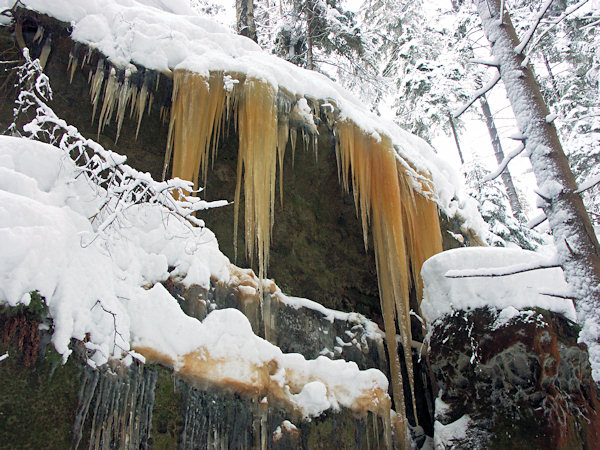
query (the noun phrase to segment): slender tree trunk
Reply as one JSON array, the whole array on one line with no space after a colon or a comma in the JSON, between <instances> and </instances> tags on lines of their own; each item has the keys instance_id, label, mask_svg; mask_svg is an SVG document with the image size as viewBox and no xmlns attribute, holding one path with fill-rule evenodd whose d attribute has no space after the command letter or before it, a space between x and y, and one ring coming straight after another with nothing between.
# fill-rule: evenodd
<instances>
[{"instance_id":1,"label":"slender tree trunk","mask_svg":"<svg viewBox=\"0 0 600 450\"><path fill-rule=\"evenodd\" d=\"M463 164L464 166L464 160L459 141L457 133L455 127L453 119L451 114L448 114L449 123L450 123L454 138L459 156L462 165Z\"/></svg>"},{"instance_id":2,"label":"slender tree trunk","mask_svg":"<svg viewBox=\"0 0 600 450\"><path fill-rule=\"evenodd\" d=\"M236 0L236 19L237 33L244 36L248 37L256 42L257 40L256 26L254 16L254 7L253 0Z\"/></svg>"},{"instance_id":3,"label":"slender tree trunk","mask_svg":"<svg viewBox=\"0 0 600 450\"><path fill-rule=\"evenodd\" d=\"M498 164L501 164L504 159L504 154L499 137L490 108L485 95L480 98L482 112L483 112L495 155ZM508 168L507 168L501 173L501 178L505 186L513 214L519 221L524 222L524 217L523 210L520 202Z\"/></svg>"},{"instance_id":4,"label":"slender tree trunk","mask_svg":"<svg viewBox=\"0 0 600 450\"><path fill-rule=\"evenodd\" d=\"M314 70L313 51L313 39L314 33L313 14L314 16L313 9L314 6L312 0L307 0L307 12L306 16L307 20L307 68L310 70Z\"/></svg>"},{"instance_id":5,"label":"slender tree trunk","mask_svg":"<svg viewBox=\"0 0 600 450\"><path fill-rule=\"evenodd\" d=\"M491 44L493 55L499 63L499 69L520 130L523 135L538 186L538 193L543 201L543 208L552 231L560 265L573 292L578 321L582 327L580 339L588 345L595 380L600 381L600 248L591 223L580 196L576 193L577 185L563 150L554 125L546 120L549 113L530 66L524 63L524 57L515 51L519 42L508 12L504 14L503 21L499 17L501 0L477 0L477 8L483 24L484 31Z\"/></svg>"},{"instance_id":6,"label":"slender tree trunk","mask_svg":"<svg viewBox=\"0 0 600 450\"><path fill-rule=\"evenodd\" d=\"M550 96L554 98L552 99L557 99L560 94L559 93L558 87L548 59L545 53L542 52L542 56L549 76L550 78L551 84L554 92Z\"/></svg>"}]
</instances>

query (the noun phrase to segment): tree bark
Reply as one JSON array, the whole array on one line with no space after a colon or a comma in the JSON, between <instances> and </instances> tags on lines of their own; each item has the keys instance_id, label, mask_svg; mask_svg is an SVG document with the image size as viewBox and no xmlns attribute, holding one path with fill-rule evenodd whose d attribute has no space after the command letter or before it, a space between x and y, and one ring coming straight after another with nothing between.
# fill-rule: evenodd
<instances>
[{"instance_id":1,"label":"tree bark","mask_svg":"<svg viewBox=\"0 0 600 450\"><path fill-rule=\"evenodd\" d=\"M257 40L256 26L254 16L254 7L253 0L236 0L236 19L237 33L244 36L248 37L256 42Z\"/></svg>"},{"instance_id":2,"label":"tree bark","mask_svg":"<svg viewBox=\"0 0 600 450\"><path fill-rule=\"evenodd\" d=\"M588 345L595 380L600 382L600 248L591 223L580 196L576 192L577 186L553 123L546 120L549 113L530 66L524 63L524 56L515 51L519 41L508 13L500 20L500 0L477 0L477 6L486 36L490 42L493 55L499 63L499 70L526 146L537 182L542 207L547 217L557 249L558 261L563 269L567 281L573 291L578 320L581 326L580 340Z\"/></svg>"},{"instance_id":3,"label":"tree bark","mask_svg":"<svg viewBox=\"0 0 600 450\"><path fill-rule=\"evenodd\" d=\"M308 0L307 3L306 17L307 23L307 68L310 70L314 70L313 48L314 26L313 22L314 16L313 8L314 6L312 1Z\"/></svg>"},{"instance_id":4,"label":"tree bark","mask_svg":"<svg viewBox=\"0 0 600 450\"><path fill-rule=\"evenodd\" d=\"M499 137L490 108L485 95L480 98L481 107L486 123L491 140L495 155L498 164L501 164L504 159L504 154ZM505 186L513 214L519 221L524 222L524 217L523 210L520 202L509 171L508 167L501 173L501 178Z\"/></svg>"}]
</instances>

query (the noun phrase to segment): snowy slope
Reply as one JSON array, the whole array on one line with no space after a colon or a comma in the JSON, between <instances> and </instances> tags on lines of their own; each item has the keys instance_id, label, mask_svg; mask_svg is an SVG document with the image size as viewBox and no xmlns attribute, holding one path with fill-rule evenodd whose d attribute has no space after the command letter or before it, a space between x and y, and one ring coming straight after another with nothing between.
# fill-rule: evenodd
<instances>
[{"instance_id":1,"label":"snowy slope","mask_svg":"<svg viewBox=\"0 0 600 450\"><path fill-rule=\"evenodd\" d=\"M432 148L422 140L400 129L396 125L369 112L361 101L321 74L303 69L262 51L252 40L232 33L229 29L209 20L193 14L185 0L168 1L164 0L23 0L24 4L29 8L72 24L72 38L102 52L117 66L125 67L132 63L166 73L179 69L186 69L203 74L216 70L244 73L272 84L276 89L282 88L296 95L336 102L343 116L350 119L370 134L377 136L383 134L391 137L401 157L423 173L429 173L434 183L440 207L450 216L459 213L476 232L486 229L474 206L460 190L461 179L452 167L437 157ZM12 6L14 0L0 0L0 8Z\"/></svg>"},{"instance_id":2,"label":"snowy slope","mask_svg":"<svg viewBox=\"0 0 600 450\"><path fill-rule=\"evenodd\" d=\"M0 305L29 304L31 291L36 290L45 298L53 324L52 343L65 360L69 355L71 337L85 342L90 366L100 365L115 357L127 364L134 358L145 360L143 354L184 374L220 385L231 385L271 395L287 403L306 417L318 415L325 410L342 406L359 410L385 408L387 400L387 378L376 369L360 371L355 363L321 357L307 361L301 354L283 354L280 349L255 335L247 318L236 309L213 310L202 323L186 315L160 282L169 278L168 266L176 268L170 273L185 276L184 284L198 284L208 288L211 277L228 283L234 269L219 249L213 234L206 228L190 227L170 216L162 205L154 204L127 205L117 225L99 237L90 218L96 214L104 199L102 190L77 175L79 170L63 151L50 145L13 137L0 136L0 241L3 247L0 262Z\"/></svg>"}]
</instances>

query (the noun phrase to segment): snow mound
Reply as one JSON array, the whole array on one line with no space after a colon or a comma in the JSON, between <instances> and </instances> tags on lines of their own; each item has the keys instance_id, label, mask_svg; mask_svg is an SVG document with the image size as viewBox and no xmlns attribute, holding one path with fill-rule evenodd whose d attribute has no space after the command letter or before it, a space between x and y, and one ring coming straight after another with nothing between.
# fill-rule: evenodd
<instances>
[{"instance_id":1,"label":"snow mound","mask_svg":"<svg viewBox=\"0 0 600 450\"><path fill-rule=\"evenodd\" d=\"M277 347L255 335L248 320L241 312L231 309L212 311L203 322L185 315L178 303L160 283L173 274L184 276L187 283L209 287L211 277L224 282L230 282L232 268L228 259L219 251L216 239L209 229L189 226L169 215L161 205L144 203L128 206L111 233L98 237L91 220L103 203L102 190L78 175L78 169L63 151L51 145L0 135L0 241L3 247L0 262L0 305L29 304L31 291L37 290L45 298L53 324L52 342L65 361L71 352L69 345L72 338L85 341L90 365L98 366L112 359L122 359L126 365L134 358L160 362L189 377L240 390L267 394L286 402L306 417L316 416L327 409L344 406L359 411L389 411L388 383L384 374L374 369L361 371L355 363L321 357L308 361L300 354L285 354Z\"/></svg>"},{"instance_id":2,"label":"snow mound","mask_svg":"<svg viewBox=\"0 0 600 450\"><path fill-rule=\"evenodd\" d=\"M559 313L574 321L576 316L572 300L557 297L570 295L561 269L556 267L501 276L503 273L521 270L540 265L552 265L552 259L534 252L516 249L479 247L454 249L435 255L424 263L421 273L424 284L424 291L421 309L423 316L428 323L432 323L437 319L458 310L466 310L483 307L495 308L505 312L500 316L507 321L515 314L515 309L538 307ZM486 277L473 276L485 273L493 275Z\"/></svg>"}]
</instances>

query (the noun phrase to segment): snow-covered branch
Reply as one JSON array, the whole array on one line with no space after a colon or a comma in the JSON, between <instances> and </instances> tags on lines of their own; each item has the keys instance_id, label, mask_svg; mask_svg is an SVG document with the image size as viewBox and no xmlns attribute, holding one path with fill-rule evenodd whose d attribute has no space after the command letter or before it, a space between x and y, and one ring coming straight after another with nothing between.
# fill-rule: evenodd
<instances>
[{"instance_id":1,"label":"snow-covered branch","mask_svg":"<svg viewBox=\"0 0 600 450\"><path fill-rule=\"evenodd\" d=\"M588 0L582 0L582 1L574 5L569 8L557 19L541 33L530 47L527 53L527 59L531 53L536 47L541 40L545 36L560 23L567 17L575 12L590 1Z\"/></svg>"},{"instance_id":2,"label":"snow-covered branch","mask_svg":"<svg viewBox=\"0 0 600 450\"><path fill-rule=\"evenodd\" d=\"M521 145L507 155L505 157L495 171L491 173L484 178L484 181L489 181L495 179L500 176L507 166L509 162L522 153L526 146Z\"/></svg>"},{"instance_id":3,"label":"snow-covered branch","mask_svg":"<svg viewBox=\"0 0 600 450\"><path fill-rule=\"evenodd\" d=\"M532 229L538 226L547 220L547 218L546 214L542 212L542 213L532 219L528 222L527 222L525 226L530 229Z\"/></svg>"},{"instance_id":4,"label":"snow-covered branch","mask_svg":"<svg viewBox=\"0 0 600 450\"><path fill-rule=\"evenodd\" d=\"M445 273L445 278L464 278L487 277L499 277L508 276L531 271L561 267L555 258L551 258L546 261L541 261L534 264L528 263L517 264L501 267L496 267L462 270L450 270Z\"/></svg>"},{"instance_id":5,"label":"snow-covered branch","mask_svg":"<svg viewBox=\"0 0 600 450\"><path fill-rule=\"evenodd\" d=\"M553 0L547 0L542 6L536 16L534 20L535 22L522 39L520 39L520 43L515 49L516 54L522 54L524 50L530 42L542 19L552 4Z\"/></svg>"},{"instance_id":6,"label":"snow-covered branch","mask_svg":"<svg viewBox=\"0 0 600 450\"><path fill-rule=\"evenodd\" d=\"M461 115L477 100L484 95L494 87L499 81L501 77L499 73L496 73L493 78L489 81L487 85L476 91L472 98L464 105L455 111L454 110L453 115L456 119Z\"/></svg>"},{"instance_id":7,"label":"snow-covered branch","mask_svg":"<svg viewBox=\"0 0 600 450\"><path fill-rule=\"evenodd\" d=\"M22 128L26 137L55 145L73 160L80 169L82 175L106 198L101 209L92 219L102 218L96 229L101 235L129 206L143 202L162 205L176 218L200 227L204 226L204 221L195 217L195 212L211 208L226 205L226 201L207 202L191 195L200 191L194 191L192 182L176 178L171 180L157 182L147 173L142 173L125 164L126 157L106 149L96 142L81 135L77 129L58 117L45 102L53 97L48 77L43 74L38 60L32 60L26 47L23 52L25 63L17 69L21 87L14 111L15 119L9 130L14 134L19 134L16 125L18 117L32 108L36 111L36 117Z\"/></svg>"},{"instance_id":8,"label":"snow-covered branch","mask_svg":"<svg viewBox=\"0 0 600 450\"><path fill-rule=\"evenodd\" d=\"M600 183L600 174L597 174L597 175L590 178L584 182L580 184L576 192L577 193L579 194L592 188Z\"/></svg>"}]
</instances>

